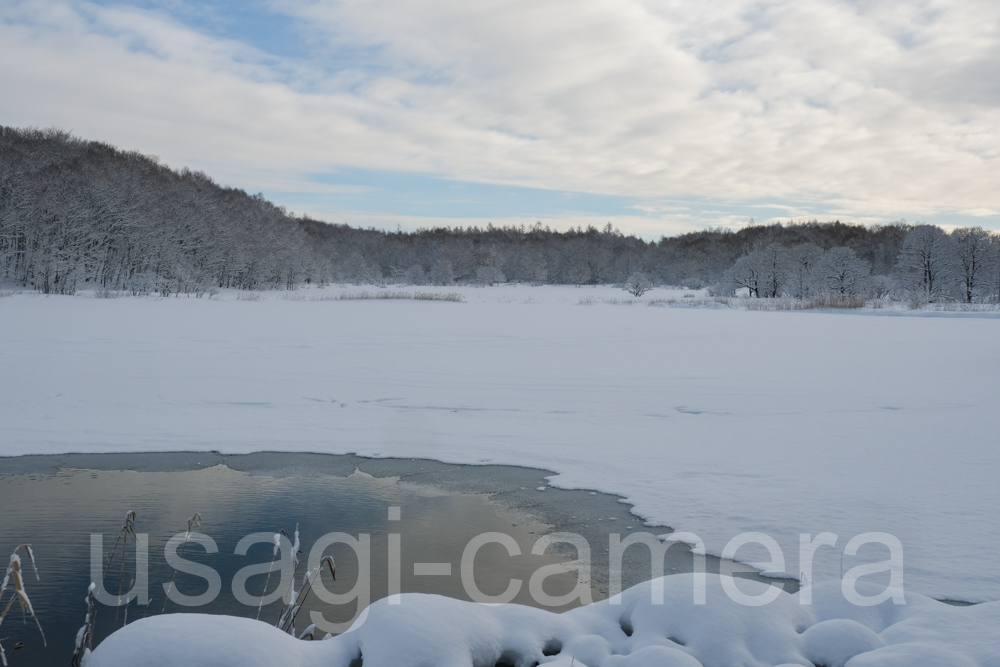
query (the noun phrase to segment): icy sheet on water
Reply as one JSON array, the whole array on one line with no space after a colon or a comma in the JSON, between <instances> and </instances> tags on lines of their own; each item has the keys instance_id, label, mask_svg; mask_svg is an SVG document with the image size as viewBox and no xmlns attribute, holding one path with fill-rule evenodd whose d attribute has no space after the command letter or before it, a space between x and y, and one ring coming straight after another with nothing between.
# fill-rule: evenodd
<instances>
[{"instance_id":1,"label":"icy sheet on water","mask_svg":"<svg viewBox=\"0 0 1000 667\"><path fill-rule=\"evenodd\" d=\"M88 659L85 667L105 667L186 665L204 667L293 665L299 667L347 667L360 658L365 667L474 667L552 665L587 667L760 667L824 665L828 667L991 667L1000 665L1000 601L958 608L909 592L901 606L889 600L873 606L857 606L845 600L838 582L825 582L795 594L782 593L772 603L755 607L739 605L726 594L720 576L708 575L705 604L694 604L698 575L677 574L635 586L619 596L561 614L518 605L485 606L434 595L408 594L375 602L350 631L323 641L302 641L261 622L241 618L192 614L170 614L136 621L107 638ZM748 595L762 594L765 584L742 580L738 586ZM859 584L859 593L876 596L881 587L866 590ZM661 584L664 603L655 604ZM803 595L811 594L811 604L801 604Z\"/></svg>"}]
</instances>

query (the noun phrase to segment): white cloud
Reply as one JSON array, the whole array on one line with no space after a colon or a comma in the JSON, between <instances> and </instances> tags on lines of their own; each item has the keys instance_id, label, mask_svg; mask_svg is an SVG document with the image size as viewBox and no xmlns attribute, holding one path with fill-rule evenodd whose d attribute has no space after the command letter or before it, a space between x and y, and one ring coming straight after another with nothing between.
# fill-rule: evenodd
<instances>
[{"instance_id":1,"label":"white cloud","mask_svg":"<svg viewBox=\"0 0 1000 667\"><path fill-rule=\"evenodd\" d=\"M171 164L190 166L247 189L306 191L305 176L342 166L429 172L472 181L632 196L639 198L699 197L736 202L772 200L796 210L875 220L953 214L1000 215L1000 5L990 0L840 0L758 1L524 0L500 2L367 0L275 2L278 9L301 18L314 57L307 61L275 57L238 42L207 37L158 12L53 0L9 3L0 9L0 122L16 125L57 125L83 135L158 154ZM654 205L649 221L664 225Z\"/></svg>"}]
</instances>

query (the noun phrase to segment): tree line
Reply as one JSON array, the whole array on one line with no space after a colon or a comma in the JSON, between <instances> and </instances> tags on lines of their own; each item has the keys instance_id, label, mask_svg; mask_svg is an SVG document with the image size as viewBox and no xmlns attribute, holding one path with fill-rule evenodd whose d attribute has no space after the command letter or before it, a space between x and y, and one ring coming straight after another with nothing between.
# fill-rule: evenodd
<instances>
[{"instance_id":1,"label":"tree line","mask_svg":"<svg viewBox=\"0 0 1000 667\"><path fill-rule=\"evenodd\" d=\"M327 263L295 220L261 196L219 186L203 173L167 168L154 158L101 143L84 141L57 130L20 130L4 127L0 129L0 279L47 293L71 294L80 289L124 290L135 294L201 293L212 287L255 288L289 286L320 277Z\"/></svg>"},{"instance_id":2,"label":"tree line","mask_svg":"<svg viewBox=\"0 0 1000 667\"><path fill-rule=\"evenodd\" d=\"M728 292L742 290L754 296L806 296L825 290L872 293L911 285L904 276L917 275L918 238L929 237L930 267L924 283L928 298L988 299L996 293L996 236L979 230L973 257L967 257L971 240L936 228L899 222L880 226L815 222L751 225L739 230L713 229L650 241L622 233L611 225L555 231L544 225L433 228L408 232L358 228L295 216L258 195L219 185L202 172L169 169L154 157L79 138L58 130L0 128L0 283L67 295L86 289L145 294L200 294L217 289L291 289L306 283L494 284L508 282L585 285L624 284L638 276L651 282ZM964 260L975 263L975 270L958 268Z\"/></svg>"},{"instance_id":3,"label":"tree line","mask_svg":"<svg viewBox=\"0 0 1000 667\"><path fill-rule=\"evenodd\" d=\"M889 271L876 272L872 263L847 246L834 247L826 250L812 243L797 244L789 247L774 243L750 250L737 259L713 288L716 294L735 294L741 292L751 297L775 298L785 296L803 299L830 297L846 300L857 298L894 298L919 303L947 301L977 302L996 301L1000 292L1000 235L977 227L957 228L949 234L937 226L917 224L906 231L894 264Z\"/></svg>"}]
</instances>

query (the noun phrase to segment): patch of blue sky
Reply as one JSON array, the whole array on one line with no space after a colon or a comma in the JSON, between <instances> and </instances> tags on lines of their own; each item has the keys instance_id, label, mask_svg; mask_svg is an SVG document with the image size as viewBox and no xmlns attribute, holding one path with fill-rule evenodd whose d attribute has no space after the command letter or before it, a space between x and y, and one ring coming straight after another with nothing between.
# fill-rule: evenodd
<instances>
[{"instance_id":1,"label":"patch of blue sky","mask_svg":"<svg viewBox=\"0 0 1000 667\"><path fill-rule=\"evenodd\" d=\"M729 218L741 216L761 220L788 216L788 211L799 207L763 201L729 203L692 197L647 198L492 184L449 179L425 173L359 169L351 168L332 173L310 175L310 182L331 186L330 191L319 193L295 193L296 199L322 201L325 208L374 214L453 218L481 218L589 216L607 217L613 221L614 216L640 216L657 217L673 214L690 215L694 217Z\"/></svg>"},{"instance_id":2,"label":"patch of blue sky","mask_svg":"<svg viewBox=\"0 0 1000 667\"><path fill-rule=\"evenodd\" d=\"M124 6L158 12L193 30L213 37L241 42L271 55L281 57L304 58L310 56L305 27L298 18L273 10L265 0L209 0L205 2L186 2L175 0L94 0L95 4L103 6Z\"/></svg>"},{"instance_id":3,"label":"patch of blue sky","mask_svg":"<svg viewBox=\"0 0 1000 667\"><path fill-rule=\"evenodd\" d=\"M310 175L309 182L330 187L324 191L294 192L265 191L264 195L274 202L294 201L293 210L307 209L336 212L322 217L330 222L349 222L352 214L379 216L438 219L537 219L546 224L564 219L596 218L595 222L609 222L617 226L616 219L644 217L664 221L663 234L678 234L679 225L692 231L712 226L739 228L752 220L757 223L823 221L857 222L858 216L836 212L836 207L815 202L763 199L736 201L690 196L660 197L639 197L556 190L455 180L424 173L349 168L331 173ZM865 216L861 220L889 222L904 218L911 223L923 222L949 226L982 226L994 229L1000 228L1000 216L977 216L961 214L914 216L901 212L897 217ZM642 237L654 238L660 235L643 225ZM622 230L628 232L630 224L622 224Z\"/></svg>"},{"instance_id":4,"label":"patch of blue sky","mask_svg":"<svg viewBox=\"0 0 1000 667\"><path fill-rule=\"evenodd\" d=\"M310 176L312 182L333 186L337 190L313 196L346 211L427 217L465 218L474 217L547 217L577 215L643 215L633 207L638 201L634 198L610 195L552 190L519 186L498 185L448 179L423 173L357 169L346 169L335 173Z\"/></svg>"},{"instance_id":5,"label":"patch of blue sky","mask_svg":"<svg viewBox=\"0 0 1000 667\"><path fill-rule=\"evenodd\" d=\"M917 216L909 220L912 223L924 223L933 224L945 227L947 229L951 227L982 227L989 230L1000 231L1000 214L986 215L973 215L958 213L948 213L928 216Z\"/></svg>"}]
</instances>

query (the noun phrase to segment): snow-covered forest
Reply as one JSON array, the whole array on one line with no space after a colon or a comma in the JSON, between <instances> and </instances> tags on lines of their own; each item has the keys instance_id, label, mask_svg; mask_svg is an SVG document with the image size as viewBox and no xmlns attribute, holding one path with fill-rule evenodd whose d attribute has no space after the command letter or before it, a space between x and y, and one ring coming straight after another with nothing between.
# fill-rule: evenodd
<instances>
[{"instance_id":1,"label":"snow-covered forest","mask_svg":"<svg viewBox=\"0 0 1000 667\"><path fill-rule=\"evenodd\" d=\"M889 270L882 273L875 271L873 263L848 245L826 249L809 242L786 246L775 242L741 255L714 289L721 293L743 290L751 297L773 297L789 296L801 299L824 297L864 303L865 299L900 298L919 303L957 300L968 303L995 300L1000 290L1000 247L996 234L980 228L957 228L949 234L937 226L919 225L908 228Z\"/></svg>"},{"instance_id":2,"label":"snow-covered forest","mask_svg":"<svg viewBox=\"0 0 1000 667\"><path fill-rule=\"evenodd\" d=\"M947 233L938 227L900 222L879 226L810 222L748 226L737 231L713 229L650 241L621 233L612 225L556 231L537 223L530 227L443 228L390 232L332 224L296 216L258 195L218 185L205 173L170 169L153 157L78 138L58 130L0 128L0 282L47 293L72 294L82 289L143 294L200 294L222 288L287 290L306 283L403 283L423 285L524 283L590 285L641 282L711 288L719 296L741 292L752 297L834 298L848 301L887 297L919 301L993 301L1000 295L1000 243L996 234L979 228L963 228Z\"/></svg>"}]
</instances>

